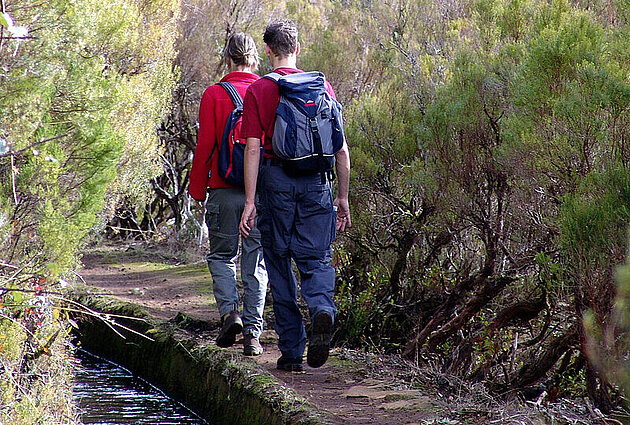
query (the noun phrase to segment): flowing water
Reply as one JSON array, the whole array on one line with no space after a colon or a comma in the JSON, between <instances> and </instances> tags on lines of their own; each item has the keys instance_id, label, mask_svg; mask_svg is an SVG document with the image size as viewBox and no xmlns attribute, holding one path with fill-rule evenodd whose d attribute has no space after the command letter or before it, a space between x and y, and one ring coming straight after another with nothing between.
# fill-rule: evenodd
<instances>
[{"instance_id":1,"label":"flowing water","mask_svg":"<svg viewBox=\"0 0 630 425\"><path fill-rule=\"evenodd\" d=\"M74 388L74 398L81 414L81 418L84 424L113 425L128 424L175 425L211 425L179 403L168 397L158 389L119 366L84 351L79 350L75 356L81 361L77 364Z\"/></svg>"}]
</instances>

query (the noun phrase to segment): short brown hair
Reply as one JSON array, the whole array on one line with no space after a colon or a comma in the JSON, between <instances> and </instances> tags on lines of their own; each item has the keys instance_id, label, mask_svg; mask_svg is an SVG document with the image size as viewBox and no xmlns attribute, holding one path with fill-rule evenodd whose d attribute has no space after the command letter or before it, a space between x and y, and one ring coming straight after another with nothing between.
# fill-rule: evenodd
<instances>
[{"instance_id":1,"label":"short brown hair","mask_svg":"<svg viewBox=\"0 0 630 425\"><path fill-rule=\"evenodd\" d=\"M229 38L223 53L223 60L226 64L230 62L236 65L245 65L257 69L259 62L259 55L254 40L248 34L242 33L234 33Z\"/></svg>"},{"instance_id":2,"label":"short brown hair","mask_svg":"<svg viewBox=\"0 0 630 425\"><path fill-rule=\"evenodd\" d=\"M297 47L298 31L296 26L292 21L286 20L275 22L268 25L263 36L263 40L275 55L285 57L295 53Z\"/></svg>"}]
</instances>

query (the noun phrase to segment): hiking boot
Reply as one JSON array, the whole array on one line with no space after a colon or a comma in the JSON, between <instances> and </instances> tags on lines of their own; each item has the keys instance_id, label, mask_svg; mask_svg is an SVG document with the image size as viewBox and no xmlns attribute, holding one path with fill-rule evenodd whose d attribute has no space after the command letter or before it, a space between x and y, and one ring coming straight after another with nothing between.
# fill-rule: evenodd
<instances>
[{"instance_id":1,"label":"hiking boot","mask_svg":"<svg viewBox=\"0 0 630 425\"><path fill-rule=\"evenodd\" d=\"M220 347L224 348L232 346L236 340L236 335L242 332L243 324L240 316L237 311L233 311L226 315L222 319L222 327L220 332L216 340L216 344Z\"/></svg>"},{"instance_id":2,"label":"hiking boot","mask_svg":"<svg viewBox=\"0 0 630 425\"><path fill-rule=\"evenodd\" d=\"M246 356L257 356L263 354L263 348L257 337L255 337L251 334L246 334L248 335L244 335L243 346L243 354Z\"/></svg>"},{"instance_id":3,"label":"hiking boot","mask_svg":"<svg viewBox=\"0 0 630 425\"><path fill-rule=\"evenodd\" d=\"M304 370L302 362L302 358L293 358L282 355L277 361L277 369L286 371L295 372L300 372Z\"/></svg>"},{"instance_id":4,"label":"hiking boot","mask_svg":"<svg viewBox=\"0 0 630 425\"><path fill-rule=\"evenodd\" d=\"M313 316L311 335L308 348L307 357L307 363L310 367L317 368L325 364L328 358L331 338L332 326L332 316L327 311L322 311Z\"/></svg>"}]
</instances>

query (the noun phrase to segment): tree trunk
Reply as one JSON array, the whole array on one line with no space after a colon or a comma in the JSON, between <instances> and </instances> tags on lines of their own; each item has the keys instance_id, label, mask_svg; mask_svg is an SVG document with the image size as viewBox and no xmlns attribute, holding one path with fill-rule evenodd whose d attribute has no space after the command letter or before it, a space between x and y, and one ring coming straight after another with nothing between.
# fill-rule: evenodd
<instances>
[{"instance_id":1,"label":"tree trunk","mask_svg":"<svg viewBox=\"0 0 630 425\"><path fill-rule=\"evenodd\" d=\"M508 277L500 277L496 279L487 279L484 283L482 289L466 303L459 313L445 324L437 331L430 336L426 344L427 349L433 350L456 332L466 325L467 322L495 297L510 283L514 281L514 278Z\"/></svg>"},{"instance_id":2,"label":"tree trunk","mask_svg":"<svg viewBox=\"0 0 630 425\"><path fill-rule=\"evenodd\" d=\"M485 282L493 269L487 265L483 269L471 276L461 281L450 293L440 309L436 312L434 316L423 328L419 329L418 333L408 344L403 353L405 357L413 359L417 356L421 348L431 333L437 329L452 316L457 306L463 298L472 288L476 287Z\"/></svg>"},{"instance_id":3,"label":"tree trunk","mask_svg":"<svg viewBox=\"0 0 630 425\"><path fill-rule=\"evenodd\" d=\"M532 358L520 368L516 376L510 383L510 388L524 388L537 383L542 380L563 355L567 351L576 345L579 341L579 326L575 323L562 334L550 340L539 356Z\"/></svg>"}]
</instances>

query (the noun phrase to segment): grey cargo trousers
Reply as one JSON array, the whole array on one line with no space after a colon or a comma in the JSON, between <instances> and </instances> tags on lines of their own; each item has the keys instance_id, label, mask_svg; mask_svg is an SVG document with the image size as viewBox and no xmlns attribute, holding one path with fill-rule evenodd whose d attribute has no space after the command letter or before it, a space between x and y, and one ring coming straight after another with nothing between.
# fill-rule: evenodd
<instances>
[{"instance_id":1,"label":"grey cargo trousers","mask_svg":"<svg viewBox=\"0 0 630 425\"><path fill-rule=\"evenodd\" d=\"M244 206L245 196L244 190L236 188L208 189L208 197L206 201L206 214L205 218L209 233L209 251L206 258L213 281L213 291L221 317L233 310L238 311L240 302L237 287L237 266L239 239L241 240L241 279L243 283L243 307L242 311L243 325L243 334L251 334L255 337L259 337L263 328L263 313L268 280L267 273L264 262L259 230L255 226L248 238L240 238L238 226Z\"/></svg>"}]
</instances>

